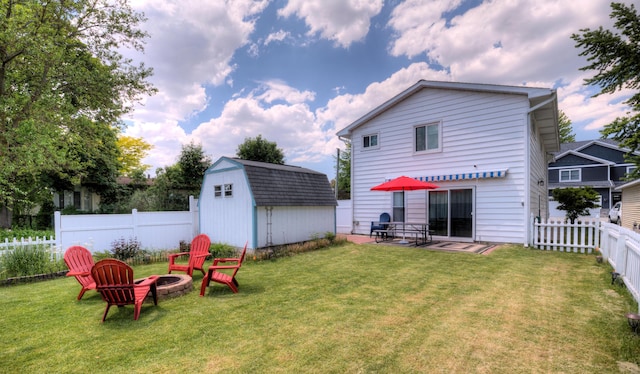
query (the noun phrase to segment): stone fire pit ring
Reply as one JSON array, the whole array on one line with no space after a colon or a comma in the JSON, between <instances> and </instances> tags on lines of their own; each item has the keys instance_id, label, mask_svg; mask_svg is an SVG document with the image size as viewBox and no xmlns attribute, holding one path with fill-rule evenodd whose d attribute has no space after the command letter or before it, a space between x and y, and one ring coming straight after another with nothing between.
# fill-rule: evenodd
<instances>
[{"instance_id":1,"label":"stone fire pit ring","mask_svg":"<svg viewBox=\"0 0 640 374\"><path fill-rule=\"evenodd\" d=\"M160 300L182 296L192 291L193 289L193 285L192 278L185 274L169 274L158 276L157 285L157 298ZM152 301L152 295L150 294L146 297L145 302ZM136 283L141 281L144 279L136 280Z\"/></svg>"}]
</instances>

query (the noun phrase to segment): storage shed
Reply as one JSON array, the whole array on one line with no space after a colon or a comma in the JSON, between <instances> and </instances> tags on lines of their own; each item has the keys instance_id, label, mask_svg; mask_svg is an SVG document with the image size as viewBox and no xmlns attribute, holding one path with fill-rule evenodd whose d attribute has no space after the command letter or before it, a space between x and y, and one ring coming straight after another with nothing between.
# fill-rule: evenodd
<instances>
[{"instance_id":1,"label":"storage shed","mask_svg":"<svg viewBox=\"0 0 640 374\"><path fill-rule=\"evenodd\" d=\"M210 235L212 242L224 243L239 247L248 242L248 248L252 249L301 242L317 237L324 237L327 232L336 233L336 200L326 175L312 170L295 166L283 165L221 157L205 173L199 199L199 212L200 232Z\"/></svg>"},{"instance_id":2,"label":"storage shed","mask_svg":"<svg viewBox=\"0 0 640 374\"><path fill-rule=\"evenodd\" d=\"M621 186L615 189L618 191L622 191L622 201L620 224L624 227L640 233L640 179L636 179Z\"/></svg>"}]
</instances>

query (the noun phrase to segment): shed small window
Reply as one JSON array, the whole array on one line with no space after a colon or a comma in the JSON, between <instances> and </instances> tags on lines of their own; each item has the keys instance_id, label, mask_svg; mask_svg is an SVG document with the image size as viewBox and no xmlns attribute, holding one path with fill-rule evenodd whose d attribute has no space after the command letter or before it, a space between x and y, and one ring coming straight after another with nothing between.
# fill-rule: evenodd
<instances>
[{"instance_id":1,"label":"shed small window","mask_svg":"<svg viewBox=\"0 0 640 374\"><path fill-rule=\"evenodd\" d=\"M369 135L363 136L363 148L367 149L376 148L378 147L378 135L376 134L373 134Z\"/></svg>"},{"instance_id":2,"label":"shed small window","mask_svg":"<svg viewBox=\"0 0 640 374\"><path fill-rule=\"evenodd\" d=\"M232 184L225 184L224 187L224 196L227 197L232 197L233 195L233 191Z\"/></svg>"},{"instance_id":3,"label":"shed small window","mask_svg":"<svg viewBox=\"0 0 640 374\"><path fill-rule=\"evenodd\" d=\"M221 197L222 195L222 186L220 185L215 185L214 188L214 196L217 197Z\"/></svg>"},{"instance_id":4,"label":"shed small window","mask_svg":"<svg viewBox=\"0 0 640 374\"><path fill-rule=\"evenodd\" d=\"M564 170L560 170L560 173L559 178L560 182L572 182L581 181L581 170L579 169L566 169Z\"/></svg>"}]
</instances>

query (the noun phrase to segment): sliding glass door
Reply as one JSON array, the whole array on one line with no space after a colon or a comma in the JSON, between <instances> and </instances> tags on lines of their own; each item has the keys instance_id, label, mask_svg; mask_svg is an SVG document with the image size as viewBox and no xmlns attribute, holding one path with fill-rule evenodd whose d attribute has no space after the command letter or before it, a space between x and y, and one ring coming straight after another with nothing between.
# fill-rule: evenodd
<instances>
[{"instance_id":1,"label":"sliding glass door","mask_svg":"<svg viewBox=\"0 0 640 374\"><path fill-rule=\"evenodd\" d=\"M473 189L453 189L442 191L429 191L428 200L429 224L429 228L435 236L466 238L473 239Z\"/></svg>"}]
</instances>

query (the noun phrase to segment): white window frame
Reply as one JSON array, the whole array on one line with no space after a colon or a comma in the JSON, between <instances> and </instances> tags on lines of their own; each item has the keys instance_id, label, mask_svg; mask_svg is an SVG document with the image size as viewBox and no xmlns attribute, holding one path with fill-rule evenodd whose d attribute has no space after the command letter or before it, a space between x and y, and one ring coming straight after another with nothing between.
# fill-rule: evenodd
<instances>
[{"instance_id":1,"label":"white window frame","mask_svg":"<svg viewBox=\"0 0 640 374\"><path fill-rule=\"evenodd\" d=\"M214 185L214 196L215 198L219 198L222 197L222 185Z\"/></svg>"},{"instance_id":2,"label":"white window frame","mask_svg":"<svg viewBox=\"0 0 640 374\"><path fill-rule=\"evenodd\" d=\"M434 153L442 151L442 121L438 121L436 122L432 122L416 125L413 128L413 151L417 154ZM428 149L429 141L429 135L427 129L432 126L436 126L438 131L437 138L438 146L435 148ZM418 141L417 130L420 128L424 128L425 134L424 144L425 148L424 150L417 150Z\"/></svg>"},{"instance_id":3,"label":"white window frame","mask_svg":"<svg viewBox=\"0 0 640 374\"><path fill-rule=\"evenodd\" d=\"M637 167L637 166L633 165L635 166L627 166L626 169L626 175L628 175L634 171Z\"/></svg>"},{"instance_id":4,"label":"white window frame","mask_svg":"<svg viewBox=\"0 0 640 374\"><path fill-rule=\"evenodd\" d=\"M559 182L564 183L576 182L580 182L582 180L581 176L581 172L582 170L578 168L579 169L560 169L558 179L559 177ZM573 171L574 172L577 171L578 177L577 175L577 179L573 179L571 176ZM563 172L567 172L569 177L567 180L567 178L563 178Z\"/></svg>"},{"instance_id":5,"label":"white window frame","mask_svg":"<svg viewBox=\"0 0 640 374\"><path fill-rule=\"evenodd\" d=\"M380 140L380 138L379 133L372 133L374 134L369 134L362 136L362 147L364 150L377 149L379 148ZM375 137L375 143L377 144L372 145L371 139ZM368 138L368 146L366 143Z\"/></svg>"},{"instance_id":6,"label":"white window frame","mask_svg":"<svg viewBox=\"0 0 640 374\"><path fill-rule=\"evenodd\" d=\"M224 184L224 197L233 197L233 184Z\"/></svg>"}]
</instances>

